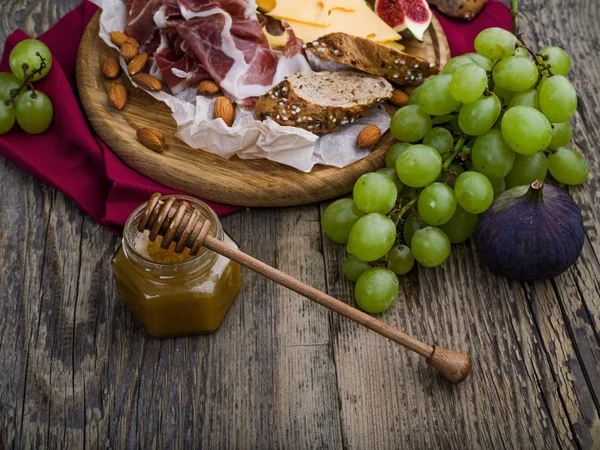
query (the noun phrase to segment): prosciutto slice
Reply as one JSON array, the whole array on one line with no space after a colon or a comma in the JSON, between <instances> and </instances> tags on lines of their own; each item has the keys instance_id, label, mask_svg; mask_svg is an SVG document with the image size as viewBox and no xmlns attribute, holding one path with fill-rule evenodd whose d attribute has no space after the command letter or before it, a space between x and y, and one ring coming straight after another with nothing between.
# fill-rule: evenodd
<instances>
[{"instance_id":1,"label":"prosciutto slice","mask_svg":"<svg viewBox=\"0 0 600 450\"><path fill-rule=\"evenodd\" d=\"M153 70L160 74L174 94L183 86L182 80L188 85L203 79L212 78L230 98L240 104L252 105L254 100L289 75L298 72L311 70L300 40L296 38L291 29L284 25L288 34L288 42L281 53L271 50L255 11L256 5L253 0L128 0L130 16L125 34L133 35L141 43L156 43L156 34L160 31L160 45L152 55L154 59Z\"/></svg>"}]
</instances>

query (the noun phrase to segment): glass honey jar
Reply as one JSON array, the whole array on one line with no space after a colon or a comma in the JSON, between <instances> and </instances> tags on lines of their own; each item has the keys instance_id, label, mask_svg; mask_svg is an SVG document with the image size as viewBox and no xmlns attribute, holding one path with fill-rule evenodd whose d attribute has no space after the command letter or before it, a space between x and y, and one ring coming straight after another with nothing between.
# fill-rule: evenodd
<instances>
[{"instance_id":1,"label":"glass honey jar","mask_svg":"<svg viewBox=\"0 0 600 450\"><path fill-rule=\"evenodd\" d=\"M181 253L174 253L175 242L171 242L170 249L162 249L160 244L162 239L159 235L154 242L150 240L148 231L139 232L137 226L146 207L145 202L131 214L125 225L121 244L111 261L116 284L121 300L140 322L149 334L155 337L164 337L211 333L217 330L241 289L242 277L240 265L203 247L197 256L191 256L188 247ZM177 196L176 201L186 201L212 223L208 234L237 249L237 244L225 233L215 212L207 205L196 199L185 196ZM163 201L168 197L160 197Z\"/></svg>"}]
</instances>

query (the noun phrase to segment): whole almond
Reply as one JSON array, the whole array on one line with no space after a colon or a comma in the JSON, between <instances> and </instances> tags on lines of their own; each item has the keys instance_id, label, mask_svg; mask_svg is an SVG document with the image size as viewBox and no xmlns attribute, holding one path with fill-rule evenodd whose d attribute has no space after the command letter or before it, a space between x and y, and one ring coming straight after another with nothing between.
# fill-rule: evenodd
<instances>
[{"instance_id":1,"label":"whole almond","mask_svg":"<svg viewBox=\"0 0 600 450\"><path fill-rule=\"evenodd\" d=\"M130 75L134 75L138 73L144 69L148 60L148 53L144 52L134 57L128 64L128 72Z\"/></svg>"},{"instance_id":2,"label":"whole almond","mask_svg":"<svg viewBox=\"0 0 600 450\"><path fill-rule=\"evenodd\" d=\"M198 92L202 95L209 96L217 94L219 92L220 88L216 83L211 80L204 80L199 83L198 88Z\"/></svg>"},{"instance_id":3,"label":"whole almond","mask_svg":"<svg viewBox=\"0 0 600 450\"><path fill-rule=\"evenodd\" d=\"M370 147L374 145L380 140L381 136L381 130L375 125L371 124L364 127L360 132L357 138L357 147L363 148Z\"/></svg>"},{"instance_id":4,"label":"whole almond","mask_svg":"<svg viewBox=\"0 0 600 450\"><path fill-rule=\"evenodd\" d=\"M216 100L214 106L214 117L223 119L223 121L230 127L233 123L235 114L235 110L233 105L231 101L227 97L223 96L219 96Z\"/></svg>"},{"instance_id":5,"label":"whole almond","mask_svg":"<svg viewBox=\"0 0 600 450\"><path fill-rule=\"evenodd\" d=\"M405 106L408 104L409 96L404 92L398 89L394 89L393 93L391 98L389 98L389 101L395 105L401 107Z\"/></svg>"},{"instance_id":6,"label":"whole almond","mask_svg":"<svg viewBox=\"0 0 600 450\"><path fill-rule=\"evenodd\" d=\"M121 54L125 60L129 60L133 58L138 54L140 45L135 38L127 38L127 40L122 44L121 49Z\"/></svg>"},{"instance_id":7,"label":"whole almond","mask_svg":"<svg viewBox=\"0 0 600 450\"><path fill-rule=\"evenodd\" d=\"M404 88L404 92L408 95L410 96L411 94L418 86L408 86Z\"/></svg>"},{"instance_id":8,"label":"whole almond","mask_svg":"<svg viewBox=\"0 0 600 450\"><path fill-rule=\"evenodd\" d=\"M139 128L136 133L138 139L143 145L152 150L160 154L164 149L166 144L165 141L165 137L157 130L150 128Z\"/></svg>"},{"instance_id":9,"label":"whole almond","mask_svg":"<svg viewBox=\"0 0 600 450\"><path fill-rule=\"evenodd\" d=\"M111 42L112 42L119 47L121 47L128 37L122 32L118 31L113 31L109 33L109 35Z\"/></svg>"},{"instance_id":10,"label":"whole almond","mask_svg":"<svg viewBox=\"0 0 600 450\"><path fill-rule=\"evenodd\" d=\"M110 103L116 108L120 110L125 106L127 99L127 91L125 87L121 84L112 85L108 91L108 98Z\"/></svg>"},{"instance_id":11,"label":"whole almond","mask_svg":"<svg viewBox=\"0 0 600 450\"><path fill-rule=\"evenodd\" d=\"M147 89L154 91L160 91L162 88L162 82L158 79L146 73L139 73L132 76L133 81L134 81L141 86Z\"/></svg>"},{"instance_id":12,"label":"whole almond","mask_svg":"<svg viewBox=\"0 0 600 450\"><path fill-rule=\"evenodd\" d=\"M117 59L109 55L105 60L102 67L102 72L104 76L110 79L114 79L119 75L120 71L120 67L119 63Z\"/></svg>"}]
</instances>

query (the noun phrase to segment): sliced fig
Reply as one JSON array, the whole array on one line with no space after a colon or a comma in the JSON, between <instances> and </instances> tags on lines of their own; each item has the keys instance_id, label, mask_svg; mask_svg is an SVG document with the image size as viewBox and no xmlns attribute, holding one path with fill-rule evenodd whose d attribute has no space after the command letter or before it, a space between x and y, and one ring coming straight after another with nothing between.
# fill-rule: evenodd
<instances>
[{"instance_id":1,"label":"sliced fig","mask_svg":"<svg viewBox=\"0 0 600 450\"><path fill-rule=\"evenodd\" d=\"M375 13L391 27L398 32L408 29L418 40L422 41L425 33L431 22L432 18L432 13L426 0L376 0L375 5Z\"/></svg>"}]
</instances>

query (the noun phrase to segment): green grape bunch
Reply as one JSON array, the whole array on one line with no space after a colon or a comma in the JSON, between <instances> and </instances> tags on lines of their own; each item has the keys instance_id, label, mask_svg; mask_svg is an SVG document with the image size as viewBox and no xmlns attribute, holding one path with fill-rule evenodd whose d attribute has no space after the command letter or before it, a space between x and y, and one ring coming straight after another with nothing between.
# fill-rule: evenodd
<instances>
[{"instance_id":1,"label":"green grape bunch","mask_svg":"<svg viewBox=\"0 0 600 450\"><path fill-rule=\"evenodd\" d=\"M33 83L47 76L52 66L53 59L50 50L43 42L33 39L26 39L15 46L9 56L9 64L12 72L0 72L0 136L10 131L16 123L28 134L39 134L47 130L52 122L54 111L52 102L48 96L39 90L34 88Z\"/></svg>"},{"instance_id":2,"label":"green grape bunch","mask_svg":"<svg viewBox=\"0 0 600 450\"><path fill-rule=\"evenodd\" d=\"M562 48L550 46L533 53L515 34L500 28L490 28L481 32L474 41L475 52L451 58L439 75L432 76L410 93L408 105L397 110L391 119L390 130L396 141L385 155L385 168L361 176L354 186L352 198L336 200L324 212L321 222L324 233L335 242L346 244L348 254L343 264L343 273L355 284L355 298L359 307L370 313L381 313L393 304L399 292L398 276L408 274L417 264L430 269L442 265L451 254L451 246L466 242L474 233L479 215L489 208L495 198L507 189L545 179L549 173L558 183L573 185L582 184L588 178L588 165L583 155L571 145L573 130L569 122L577 108L577 94L568 77L572 61Z\"/></svg>"}]
</instances>

